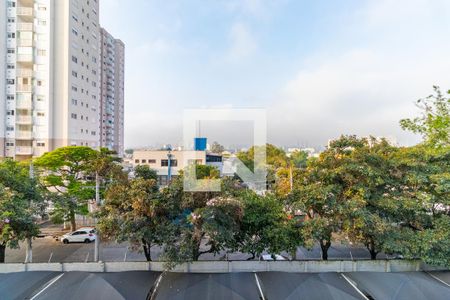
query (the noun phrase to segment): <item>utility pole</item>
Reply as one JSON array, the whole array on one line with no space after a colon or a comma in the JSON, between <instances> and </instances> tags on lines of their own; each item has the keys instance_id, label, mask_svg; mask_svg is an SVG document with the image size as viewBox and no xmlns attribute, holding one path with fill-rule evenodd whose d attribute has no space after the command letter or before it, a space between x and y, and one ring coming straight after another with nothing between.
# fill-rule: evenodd
<instances>
[{"instance_id":1,"label":"utility pole","mask_svg":"<svg viewBox=\"0 0 450 300\"><path fill-rule=\"evenodd\" d=\"M100 239L100 234L97 228L96 229L95 235L94 255L94 261L97 262L99 261ZM95 188L95 192L96 206L98 209L101 204L99 190L100 188L100 180L99 175L97 170L95 179L96 183Z\"/></svg>"},{"instance_id":2,"label":"utility pole","mask_svg":"<svg viewBox=\"0 0 450 300\"><path fill-rule=\"evenodd\" d=\"M172 173L171 166L173 154L171 154L171 146L169 146L168 149L168 155L167 153L168 161L168 184L170 184L172 176Z\"/></svg>"},{"instance_id":3,"label":"utility pole","mask_svg":"<svg viewBox=\"0 0 450 300\"><path fill-rule=\"evenodd\" d=\"M27 237L26 240L26 252L25 263L32 263L32 237ZM30 162L29 171L29 177L30 179L34 179L34 170L32 161ZM29 202L30 208L32 205L32 199L31 198Z\"/></svg>"},{"instance_id":4,"label":"utility pole","mask_svg":"<svg viewBox=\"0 0 450 300\"><path fill-rule=\"evenodd\" d=\"M293 190L293 175L292 164L290 164L289 169L290 167L289 172L289 173L290 179L289 177L290 187L290 192L294 191Z\"/></svg>"}]
</instances>

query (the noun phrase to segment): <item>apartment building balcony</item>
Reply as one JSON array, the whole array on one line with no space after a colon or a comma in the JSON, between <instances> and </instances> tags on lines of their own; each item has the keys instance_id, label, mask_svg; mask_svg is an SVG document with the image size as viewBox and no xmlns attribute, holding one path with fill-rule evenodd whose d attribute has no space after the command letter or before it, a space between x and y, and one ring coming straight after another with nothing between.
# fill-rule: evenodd
<instances>
[{"instance_id":1,"label":"apartment building balcony","mask_svg":"<svg viewBox=\"0 0 450 300\"><path fill-rule=\"evenodd\" d=\"M32 105L31 94L30 97L27 97L17 98L16 103L16 108L19 109L32 109Z\"/></svg>"},{"instance_id":2,"label":"apartment building balcony","mask_svg":"<svg viewBox=\"0 0 450 300\"><path fill-rule=\"evenodd\" d=\"M33 75L33 70L31 69L17 69L16 72L16 76L19 77L23 78L28 77L32 77Z\"/></svg>"},{"instance_id":3,"label":"apartment building balcony","mask_svg":"<svg viewBox=\"0 0 450 300\"><path fill-rule=\"evenodd\" d=\"M20 47L33 47L33 43L34 44L32 39L17 39L17 46Z\"/></svg>"},{"instance_id":4,"label":"apartment building balcony","mask_svg":"<svg viewBox=\"0 0 450 300\"><path fill-rule=\"evenodd\" d=\"M27 125L31 125L33 123L33 119L31 115L17 115L16 118L16 124Z\"/></svg>"},{"instance_id":5,"label":"apartment building balcony","mask_svg":"<svg viewBox=\"0 0 450 300\"><path fill-rule=\"evenodd\" d=\"M20 6L16 8L16 12L17 16L19 16L23 18L28 20L28 19L32 20L33 18L33 8L31 7L24 7Z\"/></svg>"},{"instance_id":6,"label":"apartment building balcony","mask_svg":"<svg viewBox=\"0 0 450 300\"><path fill-rule=\"evenodd\" d=\"M24 22L22 23L17 23L16 28L17 31L33 31L34 25L33 23Z\"/></svg>"},{"instance_id":7,"label":"apartment building balcony","mask_svg":"<svg viewBox=\"0 0 450 300\"><path fill-rule=\"evenodd\" d=\"M32 7L18 6L16 9L16 14L21 17L33 17L33 9Z\"/></svg>"},{"instance_id":8,"label":"apartment building balcony","mask_svg":"<svg viewBox=\"0 0 450 300\"><path fill-rule=\"evenodd\" d=\"M16 89L16 91L20 93L21 92L32 92L32 85L17 84Z\"/></svg>"},{"instance_id":9,"label":"apartment building balcony","mask_svg":"<svg viewBox=\"0 0 450 300\"><path fill-rule=\"evenodd\" d=\"M33 55L31 54L18 54L17 57L17 62L32 63L33 61Z\"/></svg>"},{"instance_id":10,"label":"apartment building balcony","mask_svg":"<svg viewBox=\"0 0 450 300\"><path fill-rule=\"evenodd\" d=\"M30 131L22 131L18 130L17 132L16 130L16 140L32 140L33 138L33 133L30 129Z\"/></svg>"},{"instance_id":11,"label":"apartment building balcony","mask_svg":"<svg viewBox=\"0 0 450 300\"><path fill-rule=\"evenodd\" d=\"M33 155L33 147L27 146L17 146L15 149L15 154L18 155Z\"/></svg>"}]
</instances>

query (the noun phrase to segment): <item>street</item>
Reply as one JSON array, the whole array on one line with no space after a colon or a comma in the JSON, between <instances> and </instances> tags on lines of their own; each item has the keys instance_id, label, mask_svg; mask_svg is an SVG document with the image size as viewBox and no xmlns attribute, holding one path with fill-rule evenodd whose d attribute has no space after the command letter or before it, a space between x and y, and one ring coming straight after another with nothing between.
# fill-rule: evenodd
<instances>
[{"instance_id":1,"label":"street","mask_svg":"<svg viewBox=\"0 0 450 300\"><path fill-rule=\"evenodd\" d=\"M88 262L93 261L94 255L94 243L87 244L79 243L63 244L52 237L48 236L42 238L38 238L33 241L33 262ZM145 261L145 257L143 253L128 248L126 243L121 244L113 243L101 243L100 252L100 259L103 261ZM362 247L352 247L335 243L329 250L329 259L370 259L368 251ZM200 260L246 260L251 255L239 253L229 253L221 252L219 255L207 254L200 256ZM17 263L24 262L25 258L25 245L23 243L19 249L6 249L6 263ZM304 248L299 248L297 252L297 259L301 260L312 259L320 259L321 255L320 247L316 246L310 252ZM152 258L157 260L161 251L159 247L152 247ZM378 258L384 258L385 256L380 254Z\"/></svg>"}]
</instances>

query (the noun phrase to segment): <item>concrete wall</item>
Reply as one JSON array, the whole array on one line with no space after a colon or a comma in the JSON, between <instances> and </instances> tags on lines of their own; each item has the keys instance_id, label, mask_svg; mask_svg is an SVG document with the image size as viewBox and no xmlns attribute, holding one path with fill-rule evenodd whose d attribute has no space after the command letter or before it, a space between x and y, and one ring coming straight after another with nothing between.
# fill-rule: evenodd
<instances>
[{"instance_id":1,"label":"concrete wall","mask_svg":"<svg viewBox=\"0 0 450 300\"><path fill-rule=\"evenodd\" d=\"M420 261L398 260L362 260L358 261L249 261L201 261L181 264L175 267L171 272L186 273L217 273L240 272L290 272L305 273L328 272L402 272L444 270L443 268L434 267L424 264ZM101 262L99 263L62 263L0 264L0 273L8 273L30 271L50 271L67 272L74 271L97 272L149 271L165 271L164 262Z\"/></svg>"}]
</instances>

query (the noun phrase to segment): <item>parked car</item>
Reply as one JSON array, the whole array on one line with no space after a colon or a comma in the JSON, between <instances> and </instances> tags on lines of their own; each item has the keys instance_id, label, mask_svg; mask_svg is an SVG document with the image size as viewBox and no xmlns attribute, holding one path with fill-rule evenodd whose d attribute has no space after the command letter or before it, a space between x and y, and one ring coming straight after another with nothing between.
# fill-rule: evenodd
<instances>
[{"instance_id":1,"label":"parked car","mask_svg":"<svg viewBox=\"0 0 450 300\"><path fill-rule=\"evenodd\" d=\"M96 233L95 228L81 228L73 232L69 233L66 234L61 237L61 241L65 244L71 243L73 242L77 242L82 243L80 242L89 243L95 241L96 237Z\"/></svg>"},{"instance_id":2,"label":"parked car","mask_svg":"<svg viewBox=\"0 0 450 300\"><path fill-rule=\"evenodd\" d=\"M273 260L279 261L283 261L287 260L286 258L278 254L273 255L269 254L263 254L265 255L261 255L260 258L261 261L275 261Z\"/></svg>"}]
</instances>

